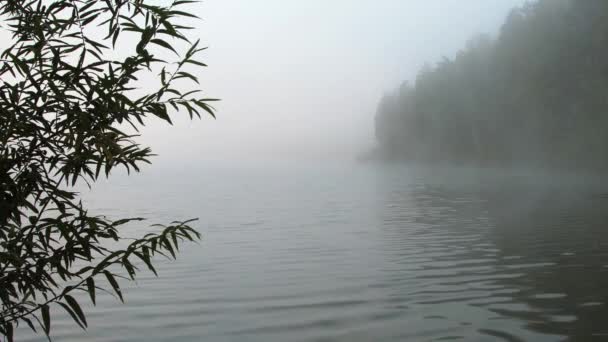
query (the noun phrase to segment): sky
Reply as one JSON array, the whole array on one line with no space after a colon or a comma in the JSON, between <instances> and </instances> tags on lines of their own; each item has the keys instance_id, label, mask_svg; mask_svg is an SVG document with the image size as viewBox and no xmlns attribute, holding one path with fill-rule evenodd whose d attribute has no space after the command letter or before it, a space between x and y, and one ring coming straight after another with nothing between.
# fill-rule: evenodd
<instances>
[{"instance_id":1,"label":"sky","mask_svg":"<svg viewBox=\"0 0 608 342\"><path fill-rule=\"evenodd\" d=\"M206 0L186 8L204 19L193 23L198 28L190 33L209 47L200 57L210 67L197 72L204 92L208 97L219 98L217 119L187 120L187 113L175 115L173 127L159 121L152 122L142 133L141 142L150 146L157 155L156 162L268 160L350 160L374 145L374 113L380 97L406 80L414 80L417 72L424 63L437 61L443 56L452 57L474 34L485 33L495 35L509 10L525 0Z\"/></svg>"}]
</instances>

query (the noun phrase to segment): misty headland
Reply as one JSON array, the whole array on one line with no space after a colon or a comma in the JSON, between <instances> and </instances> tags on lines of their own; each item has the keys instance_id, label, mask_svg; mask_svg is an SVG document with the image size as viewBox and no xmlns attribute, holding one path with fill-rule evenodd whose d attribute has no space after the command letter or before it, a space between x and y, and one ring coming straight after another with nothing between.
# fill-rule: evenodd
<instances>
[{"instance_id":1,"label":"misty headland","mask_svg":"<svg viewBox=\"0 0 608 342\"><path fill-rule=\"evenodd\" d=\"M608 143L608 118L605 114L608 109L608 38L607 1L540 0L513 8L502 25L497 37L477 34L452 58L445 57L434 65L428 64L421 69L414 80L406 82L380 99L375 118L375 132L378 144L374 151L364 156L364 159L506 167L527 167L558 171L586 171L604 174L608 169L606 150Z\"/></svg>"}]
</instances>

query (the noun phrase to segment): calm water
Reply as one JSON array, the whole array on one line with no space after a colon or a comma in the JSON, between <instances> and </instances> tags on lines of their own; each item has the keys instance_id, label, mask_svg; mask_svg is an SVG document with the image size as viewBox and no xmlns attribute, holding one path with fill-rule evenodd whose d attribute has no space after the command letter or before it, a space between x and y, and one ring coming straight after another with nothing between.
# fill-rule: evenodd
<instances>
[{"instance_id":1,"label":"calm water","mask_svg":"<svg viewBox=\"0 0 608 342\"><path fill-rule=\"evenodd\" d=\"M88 306L90 328L84 333L63 315L54 317L52 335L59 341L80 341L87 338L99 341L444 341L608 341L608 200L607 191L579 178L549 179L512 174L499 176L490 171L452 170L435 171L392 166L305 167L294 165L287 167L222 167L180 170L151 170L133 179L118 178L87 195L87 202L99 212L116 216L146 216L152 223L197 217L205 240L199 245L187 245L176 262L162 262L160 279L143 273L137 284L127 285L125 306L105 295L96 308ZM24 333L25 340L43 340ZM133 228L134 237L141 228Z\"/></svg>"}]
</instances>

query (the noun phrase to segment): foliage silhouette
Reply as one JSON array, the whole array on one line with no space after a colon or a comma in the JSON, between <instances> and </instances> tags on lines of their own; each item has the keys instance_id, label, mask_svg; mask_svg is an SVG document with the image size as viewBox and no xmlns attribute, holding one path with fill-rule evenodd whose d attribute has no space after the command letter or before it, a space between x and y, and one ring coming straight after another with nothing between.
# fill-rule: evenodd
<instances>
[{"instance_id":1,"label":"foliage silhouette","mask_svg":"<svg viewBox=\"0 0 608 342\"><path fill-rule=\"evenodd\" d=\"M134 240L126 239L120 227L143 218L111 220L103 216L90 215L79 199L74 187L78 182L90 184L118 167L138 171L142 163L149 163L152 151L134 142L135 135L126 132L137 131L148 117L157 117L170 123L172 114L181 110L187 112L190 118L206 113L214 117L214 110L208 103L214 100L200 95L197 78L190 69L204 67L204 63L195 59L202 50L198 41L191 42L186 33L192 28L183 25L185 19L197 17L183 10L183 6L197 1L176 0L165 7L150 5L141 0L59 0L50 2L42 0L5 0L0 3L0 15L12 37L7 48L0 55L0 277L0 334L12 342L15 328L22 323L49 337L52 325L51 306L62 307L83 329L89 324L74 293L85 290L95 304L97 291L109 291L124 300L117 278L134 279L142 266L157 274L153 261L156 254L175 259L180 242L199 240L201 235L189 225L192 221L174 222L167 226L154 226L153 232Z\"/></svg>"}]
</instances>

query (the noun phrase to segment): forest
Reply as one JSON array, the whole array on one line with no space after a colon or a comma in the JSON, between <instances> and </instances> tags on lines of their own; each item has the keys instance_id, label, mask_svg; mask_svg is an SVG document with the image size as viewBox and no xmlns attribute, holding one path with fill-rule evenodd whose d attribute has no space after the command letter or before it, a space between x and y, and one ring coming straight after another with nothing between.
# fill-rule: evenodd
<instances>
[{"instance_id":1,"label":"forest","mask_svg":"<svg viewBox=\"0 0 608 342\"><path fill-rule=\"evenodd\" d=\"M405 82L397 89L387 94L380 100L375 119L375 130L378 146L371 157L379 160L429 162L503 166L516 165L530 165L534 167L571 169L608 170L608 23L608 0L538 0L513 9L507 17L496 38L481 34L473 38L452 59L444 58L435 65L426 65L419 72L414 82Z\"/></svg>"}]
</instances>

